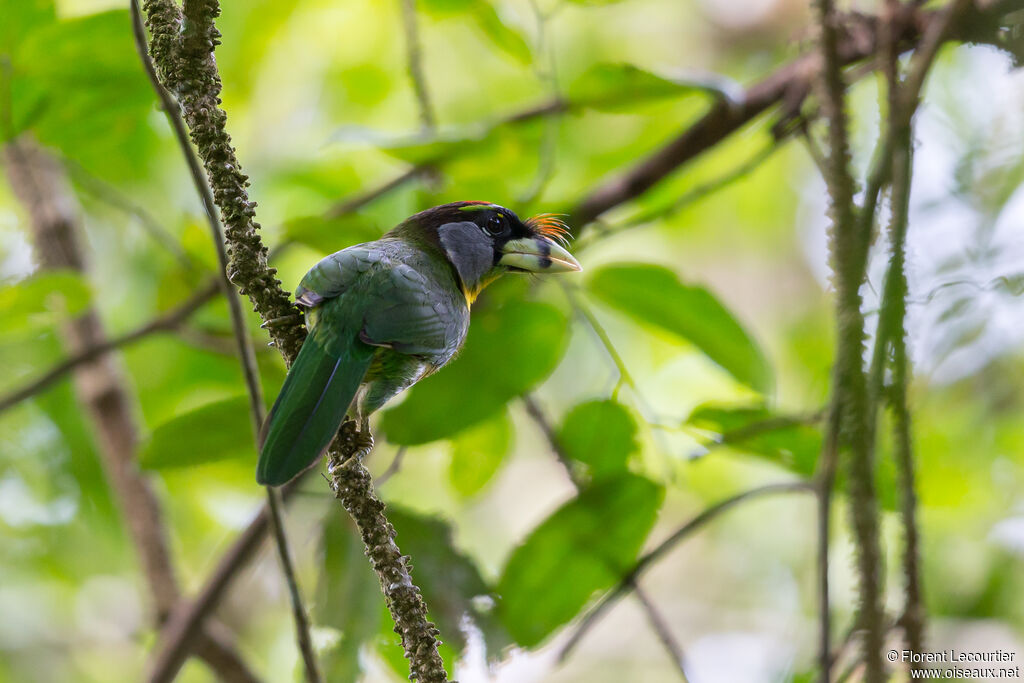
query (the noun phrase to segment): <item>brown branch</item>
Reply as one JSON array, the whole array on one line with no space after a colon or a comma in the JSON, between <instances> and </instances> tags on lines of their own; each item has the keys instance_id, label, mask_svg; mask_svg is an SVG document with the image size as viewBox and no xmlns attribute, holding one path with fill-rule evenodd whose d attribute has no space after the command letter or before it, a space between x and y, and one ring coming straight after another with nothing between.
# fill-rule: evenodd
<instances>
[{"instance_id":1,"label":"brown branch","mask_svg":"<svg viewBox=\"0 0 1024 683\"><path fill-rule=\"evenodd\" d=\"M743 96L734 101L719 100L699 119L676 137L644 159L596 187L569 212L576 237L589 224L614 207L638 197L685 164L711 149L771 108L782 104L784 117L794 114L811 90L820 66L819 55L811 53L796 59L747 89ZM962 14L955 28L943 36L943 40L960 40L988 43L1006 49L997 33L1000 21L1009 13L1024 7L1022 0L978 1ZM846 66L874 56L878 48L879 36L878 22L873 18L863 18L846 26L837 41L836 50L839 66ZM905 5L893 23L901 49L913 49L928 27L941 20L941 12L927 11Z\"/></svg>"},{"instance_id":2,"label":"brown branch","mask_svg":"<svg viewBox=\"0 0 1024 683\"><path fill-rule=\"evenodd\" d=\"M149 48L161 83L177 98L204 167L225 227L232 281L247 295L266 324L287 363L294 359L306 333L300 314L266 263L267 252L254 219L254 205L247 196L247 183L225 128L226 116L220 106L221 80L212 52L221 38L213 22L220 12L218 0L185 0L181 12L172 0L146 0L145 9L152 38ZM422 683L436 683L447 679L437 648L437 630L426 618L426 608L412 580L408 564L394 543L394 530L383 513L383 505L374 495L369 475L356 455L363 447L350 425L339 433L350 438L337 438L328 451L333 489L358 526L410 663L411 676ZM169 681L181 666L190 632L175 630L173 639L167 636L153 663L151 681Z\"/></svg>"},{"instance_id":3,"label":"brown branch","mask_svg":"<svg viewBox=\"0 0 1024 683\"><path fill-rule=\"evenodd\" d=\"M172 612L166 622L162 634L165 645L154 667L154 672L169 665L160 662L183 662L196 643L197 634L211 615L243 567L251 561L267 535L270 515L268 504L264 504L243 532L239 534L227 551L222 555L218 563L192 601L181 601ZM307 471L281 488L282 497L286 502L298 489L311 470Z\"/></svg>"},{"instance_id":4,"label":"brown branch","mask_svg":"<svg viewBox=\"0 0 1024 683\"><path fill-rule=\"evenodd\" d=\"M105 337L97 343L86 347L55 365L38 378L0 398L0 413L43 391L80 366L93 361L112 351L140 340L158 332L169 332L179 329L185 321L220 292L218 283L214 280L205 284L188 299L177 307L131 331L117 337Z\"/></svg>"},{"instance_id":5,"label":"brown branch","mask_svg":"<svg viewBox=\"0 0 1024 683\"><path fill-rule=\"evenodd\" d=\"M612 590L601 597L580 623L570 639L559 652L558 661L563 663L582 638L607 610L620 598L631 591L644 572L669 552L679 543L725 512L745 501L767 495L798 492L815 492L814 485L803 481L796 481L766 485L743 492L709 507L678 529L660 544L640 558Z\"/></svg>"},{"instance_id":6,"label":"brown branch","mask_svg":"<svg viewBox=\"0 0 1024 683\"><path fill-rule=\"evenodd\" d=\"M77 393L95 429L104 468L127 524L129 533L139 557L153 603L156 624L163 622L179 599L180 589L174 571L159 502L148 482L138 469L135 457L138 444L138 430L133 417L133 403L115 360L94 349L111 349L99 316L95 309L90 309L66 325L63 335L75 358L90 357L74 364L74 376ZM9 180L15 195L27 209L38 258L43 270L70 268L82 273L86 268L78 234L81 229L79 212L64 171L50 155L28 140L10 141L4 149ZM212 633L204 627L197 635L197 652L225 681L256 681L222 628Z\"/></svg>"}]
</instances>

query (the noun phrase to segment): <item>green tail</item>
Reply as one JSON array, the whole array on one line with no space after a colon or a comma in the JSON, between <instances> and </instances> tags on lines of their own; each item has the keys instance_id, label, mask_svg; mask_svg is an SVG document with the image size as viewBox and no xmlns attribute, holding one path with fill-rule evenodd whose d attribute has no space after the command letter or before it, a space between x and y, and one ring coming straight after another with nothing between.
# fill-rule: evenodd
<instances>
[{"instance_id":1,"label":"green tail","mask_svg":"<svg viewBox=\"0 0 1024 683\"><path fill-rule=\"evenodd\" d=\"M256 478L260 484L275 486L284 484L306 468L323 452L339 428L373 356L374 349L356 339L339 355L329 353L311 334L302 347L269 414L261 432L261 447Z\"/></svg>"}]
</instances>

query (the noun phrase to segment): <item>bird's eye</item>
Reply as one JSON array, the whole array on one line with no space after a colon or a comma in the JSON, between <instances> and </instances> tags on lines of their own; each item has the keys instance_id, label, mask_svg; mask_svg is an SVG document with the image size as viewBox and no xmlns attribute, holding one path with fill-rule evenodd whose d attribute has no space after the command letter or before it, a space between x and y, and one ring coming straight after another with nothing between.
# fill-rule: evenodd
<instances>
[{"instance_id":1,"label":"bird's eye","mask_svg":"<svg viewBox=\"0 0 1024 683\"><path fill-rule=\"evenodd\" d=\"M504 216L500 214L496 214L490 218L484 227L484 230L488 235L495 236L499 235L506 231L508 226Z\"/></svg>"}]
</instances>

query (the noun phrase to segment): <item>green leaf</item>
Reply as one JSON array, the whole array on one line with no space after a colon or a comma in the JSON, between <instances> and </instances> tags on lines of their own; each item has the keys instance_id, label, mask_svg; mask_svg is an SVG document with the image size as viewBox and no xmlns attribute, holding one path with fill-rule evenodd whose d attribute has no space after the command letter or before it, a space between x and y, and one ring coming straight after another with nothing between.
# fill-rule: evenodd
<instances>
[{"instance_id":1,"label":"green leaf","mask_svg":"<svg viewBox=\"0 0 1024 683\"><path fill-rule=\"evenodd\" d=\"M527 647L538 645L556 629L574 618L596 592L610 588L630 569L654 522L663 496L663 489L649 480L633 474L624 473L598 482L581 491L577 497L564 505L534 530L509 558L498 586L500 598L498 613L509 632L520 646Z\"/></svg>"},{"instance_id":2,"label":"green leaf","mask_svg":"<svg viewBox=\"0 0 1024 683\"><path fill-rule=\"evenodd\" d=\"M504 23L492 4L486 0L427 0L420 4L424 10L440 17L463 16L471 17L480 29L492 42L497 47L521 63L528 64L533 58L528 44L521 34Z\"/></svg>"},{"instance_id":3,"label":"green leaf","mask_svg":"<svg viewBox=\"0 0 1024 683\"><path fill-rule=\"evenodd\" d=\"M465 430L452 440L449 479L454 489L463 497L469 497L479 492L494 476L510 449L512 442L512 427L506 411L502 411L493 417Z\"/></svg>"},{"instance_id":4,"label":"green leaf","mask_svg":"<svg viewBox=\"0 0 1024 683\"><path fill-rule=\"evenodd\" d=\"M14 124L19 130L30 129L44 144L54 146L91 169L99 168L106 172L116 169L126 174L137 174L155 134L147 119L154 107L155 97L142 69L133 43L130 16L128 10L115 10L44 24L25 35L12 55L11 105Z\"/></svg>"},{"instance_id":5,"label":"green leaf","mask_svg":"<svg viewBox=\"0 0 1024 683\"><path fill-rule=\"evenodd\" d=\"M16 332L31 329L40 324L51 325L61 319L79 314L87 308L91 300L90 286L81 273L70 270L57 270L38 273L11 285L0 287L0 309L3 313L1 326L4 333Z\"/></svg>"},{"instance_id":6,"label":"green leaf","mask_svg":"<svg viewBox=\"0 0 1024 683\"><path fill-rule=\"evenodd\" d=\"M712 443L721 443L734 450L748 453L766 458L806 477L813 475L822 447L821 430L805 418L778 415L762 407L725 408L712 405L703 405L695 409L688 418L688 425L717 433L719 437Z\"/></svg>"},{"instance_id":7,"label":"green leaf","mask_svg":"<svg viewBox=\"0 0 1024 683\"><path fill-rule=\"evenodd\" d=\"M285 223L283 233L285 239L300 243L324 254L329 254L338 250L341 245L351 245L376 240L381 236L381 231L373 221L363 216L352 214L332 218L319 215L306 216L293 219Z\"/></svg>"},{"instance_id":8,"label":"green leaf","mask_svg":"<svg viewBox=\"0 0 1024 683\"><path fill-rule=\"evenodd\" d=\"M337 629L341 635L339 643L324 655L324 665L328 680L355 681L362 672L359 655L360 646L366 641L374 640L383 622L381 607L384 603L378 580L365 556L364 547L357 532L347 518L331 510L325 517L321 538L322 565L323 569L315 610L317 623Z\"/></svg>"},{"instance_id":9,"label":"green leaf","mask_svg":"<svg viewBox=\"0 0 1024 683\"><path fill-rule=\"evenodd\" d=\"M589 68L568 88L569 98L575 105L594 109L611 111L632 110L639 102L696 94L707 94L709 90L706 84L694 81L679 81L663 77L630 64L620 63L599 63Z\"/></svg>"},{"instance_id":10,"label":"green leaf","mask_svg":"<svg viewBox=\"0 0 1024 683\"><path fill-rule=\"evenodd\" d=\"M729 311L704 287L682 283L672 271L662 267L644 264L626 264L600 268L588 281L590 291L605 303L641 322L662 329L690 342L739 381L763 393L769 390L772 382L771 371L761 350Z\"/></svg>"},{"instance_id":11,"label":"green leaf","mask_svg":"<svg viewBox=\"0 0 1024 683\"><path fill-rule=\"evenodd\" d=\"M477 24L483 33L500 49L521 63L529 64L533 58L528 44L521 34L504 23L492 5L487 2L476 2L474 10L474 16Z\"/></svg>"},{"instance_id":12,"label":"green leaf","mask_svg":"<svg viewBox=\"0 0 1024 683\"><path fill-rule=\"evenodd\" d=\"M451 365L415 385L401 404L383 413L380 428L390 442L397 444L416 445L449 437L493 415L510 400L528 391L542 381L555 369L567 346L568 320L559 310L547 304L519 301L501 307L483 310L474 315L465 349Z\"/></svg>"},{"instance_id":13,"label":"green leaf","mask_svg":"<svg viewBox=\"0 0 1024 683\"><path fill-rule=\"evenodd\" d=\"M0 54L9 55L13 53L21 42L33 31L44 25L55 22L56 16L53 0L0 0L0 16L3 20L0 24Z\"/></svg>"},{"instance_id":14,"label":"green leaf","mask_svg":"<svg viewBox=\"0 0 1024 683\"><path fill-rule=\"evenodd\" d=\"M452 646L458 654L464 650L466 641L462 626L464 618L469 616L484 636L486 647L491 658L496 659L503 648L510 644L509 637L491 612L477 609L480 597L493 599L493 590L484 580L472 560L454 547L452 528L443 520L421 515L389 504L388 517L397 531L396 541L403 552L413 558L415 565L413 575L414 581L422 590L424 599L442 634L442 640Z\"/></svg>"},{"instance_id":15,"label":"green leaf","mask_svg":"<svg viewBox=\"0 0 1024 683\"><path fill-rule=\"evenodd\" d=\"M210 403L170 419L155 428L140 451L140 465L145 469L166 469L186 467L227 460L249 458L254 464L256 458L248 398L243 396Z\"/></svg>"},{"instance_id":16,"label":"green leaf","mask_svg":"<svg viewBox=\"0 0 1024 683\"><path fill-rule=\"evenodd\" d=\"M612 400L599 400L582 403L574 407L565 418L558 434L558 442L567 456L588 466L589 471L596 477L625 470L629 456L637 449L636 435L637 425L631 414L620 404Z\"/></svg>"}]
</instances>

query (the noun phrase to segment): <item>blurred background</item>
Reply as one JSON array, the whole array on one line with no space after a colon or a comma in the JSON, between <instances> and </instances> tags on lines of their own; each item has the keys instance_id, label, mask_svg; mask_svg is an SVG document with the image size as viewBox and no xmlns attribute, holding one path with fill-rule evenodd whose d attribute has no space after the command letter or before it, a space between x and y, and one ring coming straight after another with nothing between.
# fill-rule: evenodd
<instances>
[{"instance_id":1,"label":"blurred background","mask_svg":"<svg viewBox=\"0 0 1024 683\"><path fill-rule=\"evenodd\" d=\"M815 501L801 491L750 500L675 545L639 579L645 601L628 594L603 615L562 662L559 657L585 612L636 560L707 506L758 485L809 479L822 446L816 421L828 397L834 338L826 244L826 196L810 142L797 135L778 140L763 117L585 231L571 248L586 272L561 278L506 277L480 297L467 349L456 362L377 416L377 447L367 461L384 499L443 635L446 663L459 681L678 681L681 668L663 641L669 633L690 681L803 681L812 677L816 646ZM402 2L223 0L218 55L228 122L279 277L288 291L322 255L377 236L420 208L461 199L487 199L526 214L570 209L602 180L662 145L713 106L813 47L808 7L797 0L421 0L415 4L424 102L412 86ZM939 54L918 120L909 241L911 386L930 643L933 648L1024 650L1024 191L1024 79L1009 57L989 47L948 46ZM87 271L40 270L27 209L7 181L0 184L0 398L31 384L70 354L61 332L71 318L93 309L114 339L176 310L209 283L217 262L204 215L177 143L136 55L126 3L106 0L1 0L0 115L5 140L30 134L67 174ZM94 427L68 375L0 411L0 681L132 681L141 679L156 638L153 601L101 460ZM137 458L157 495L182 592L192 596L262 503L244 389L224 300L214 295L191 315L119 348L114 356L140 439ZM331 680L398 681L408 672L353 527L319 475L303 480L288 507L288 529L321 660ZM301 672L284 584L273 549L267 544L235 580L218 612L246 661L265 681L298 680ZM832 548L833 613L837 639L848 631L856 604L852 548L840 499ZM887 438L879 453L888 609L901 606L895 485ZM855 168L861 178L877 137L881 80L867 74L851 90ZM268 403L284 379L284 364L250 314ZM886 253L879 242L864 292L869 328L874 324ZM719 445L730 430L776 418L783 426ZM211 671L192 658L179 680L214 681ZM369 191L375 196L353 214L344 203Z\"/></svg>"}]
</instances>

